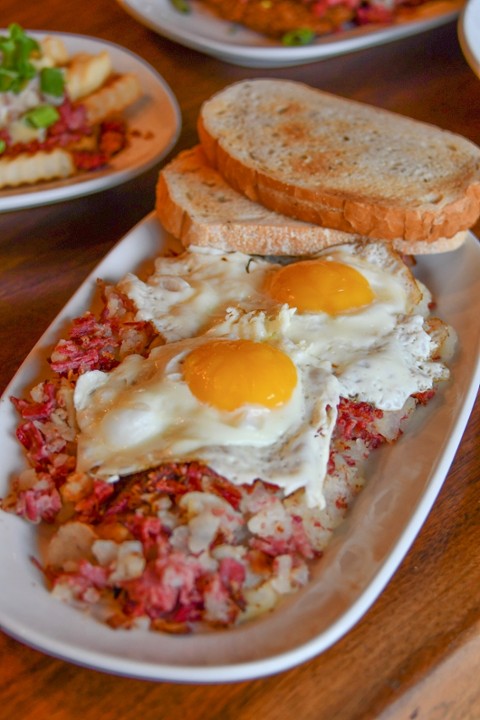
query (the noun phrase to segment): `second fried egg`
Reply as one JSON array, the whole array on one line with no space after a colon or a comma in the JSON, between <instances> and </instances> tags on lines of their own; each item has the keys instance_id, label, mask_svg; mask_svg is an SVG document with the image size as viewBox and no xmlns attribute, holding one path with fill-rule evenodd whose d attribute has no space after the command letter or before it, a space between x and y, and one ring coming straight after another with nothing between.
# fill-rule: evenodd
<instances>
[{"instance_id":1,"label":"second fried egg","mask_svg":"<svg viewBox=\"0 0 480 720\"><path fill-rule=\"evenodd\" d=\"M399 410L410 394L432 388L434 380L445 377L445 368L432 360L435 346L424 325L430 299L429 291L417 282L399 255L386 244L379 242L353 242L326 249L313 258L287 262L248 256L238 252L222 253L200 249L187 252L177 258L158 258L154 275L145 283L130 274L119 286L134 302L138 309L138 319L152 321L168 342L204 332L218 336L244 337L286 343L293 354L309 355L311 365L328 367L339 380L343 396L368 402L383 410Z\"/></svg>"},{"instance_id":2,"label":"second fried egg","mask_svg":"<svg viewBox=\"0 0 480 720\"><path fill-rule=\"evenodd\" d=\"M117 477L153 467L162 462L200 460L234 483L253 483L257 477L283 488L288 494L303 486L311 505L323 505L322 487L328 461L330 439L335 423L339 392L337 381L331 374L309 364L303 364L298 356L295 362L280 345L242 339L202 337L156 347L147 359L137 355L129 356L112 372L91 371L79 377L74 398L79 428L77 469L104 478Z\"/></svg>"}]
</instances>

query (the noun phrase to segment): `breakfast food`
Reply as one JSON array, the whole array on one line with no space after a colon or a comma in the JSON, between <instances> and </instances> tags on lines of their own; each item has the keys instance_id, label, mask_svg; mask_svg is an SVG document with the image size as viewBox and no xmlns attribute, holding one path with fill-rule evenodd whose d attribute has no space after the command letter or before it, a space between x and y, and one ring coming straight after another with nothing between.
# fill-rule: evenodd
<instances>
[{"instance_id":1,"label":"breakfast food","mask_svg":"<svg viewBox=\"0 0 480 720\"><path fill-rule=\"evenodd\" d=\"M141 97L142 91L137 78L131 73L121 74L115 73L108 52L104 51L97 55L81 54L69 57L62 40L56 37L47 37L39 41L28 35L17 24L9 27L9 35L0 40L0 188L15 187L47 180L64 178L105 166L112 157L123 149L128 141L125 124L119 114Z\"/></svg>"},{"instance_id":2,"label":"breakfast food","mask_svg":"<svg viewBox=\"0 0 480 720\"><path fill-rule=\"evenodd\" d=\"M284 45L303 45L312 42L315 38L343 30L349 30L363 26L383 26L417 20L445 13L446 5L436 0L397 0L387 3L380 0L271 0L246 0L239 2L232 0L201 0L201 2L221 18L246 27L270 38L282 41ZM462 3L456 0L449 0L447 7L452 12L461 7ZM188 10L188 4L174 0L175 6L180 6L181 11Z\"/></svg>"},{"instance_id":3,"label":"breakfast food","mask_svg":"<svg viewBox=\"0 0 480 720\"><path fill-rule=\"evenodd\" d=\"M165 229L181 241L183 247L213 247L223 250L237 250L241 252L262 255L302 255L314 253L328 246L354 239L351 234L292 219L267 209L262 205L252 201L232 188L214 168L209 165L201 146L196 146L180 153L160 171L156 191L156 207L158 216Z\"/></svg>"},{"instance_id":4,"label":"breakfast food","mask_svg":"<svg viewBox=\"0 0 480 720\"><path fill-rule=\"evenodd\" d=\"M365 236L298 220L271 210L233 189L220 174L208 163L203 148L199 145L178 154L160 172L156 190L156 210L163 227L181 242L184 247L212 247L223 250L237 250L241 252L265 255L281 255L296 256L313 254L329 246L360 240L369 241ZM464 242L467 232L461 229L453 237L439 238L433 242L420 239L408 241L400 237L390 241L394 249L410 254L436 253L453 250Z\"/></svg>"},{"instance_id":5,"label":"breakfast food","mask_svg":"<svg viewBox=\"0 0 480 720\"><path fill-rule=\"evenodd\" d=\"M147 627L168 632L189 632L198 628L230 627L273 609L283 598L307 584L312 562L318 559L364 482L364 465L371 451L401 435L417 403L426 403L449 373L445 364L454 343L454 331L430 314L431 296L392 249L383 243L350 243L326 250L307 260L286 262L203 248L157 259L154 272L144 279L129 273L114 287L104 287L104 309L97 319L90 312L73 323L69 337L59 341L50 358L53 376L35 387L27 399L13 399L21 418L17 433L32 466L18 477L2 507L35 522L51 523L55 530L45 556L39 561L55 596L91 608L114 627Z\"/></svg>"},{"instance_id":6,"label":"breakfast food","mask_svg":"<svg viewBox=\"0 0 480 720\"><path fill-rule=\"evenodd\" d=\"M67 337L60 339L49 356L51 375L34 387L26 398L11 398L21 418L17 432L30 466L16 478L1 508L52 528L48 544L38 563L55 597L88 608L111 626L179 633L233 627L269 612L308 583L313 568L368 478L367 461L376 449L400 438L417 406L427 404L449 375L448 365L456 344L455 330L433 314L434 299L390 242L319 227L271 212L231 188L196 147L182 154L161 171L157 191L157 214L185 247L156 257L153 269L127 273L113 285L100 284L102 300L100 313L87 312L73 321Z\"/></svg>"},{"instance_id":7,"label":"breakfast food","mask_svg":"<svg viewBox=\"0 0 480 720\"><path fill-rule=\"evenodd\" d=\"M455 242L457 234L472 226L480 215L480 148L461 136L387 111L326 93L297 82L269 79L241 81L224 89L203 104L198 121L198 129L202 147L210 163L234 189L273 211L329 228L380 239L402 241L402 252L416 252L415 243Z\"/></svg>"}]
</instances>

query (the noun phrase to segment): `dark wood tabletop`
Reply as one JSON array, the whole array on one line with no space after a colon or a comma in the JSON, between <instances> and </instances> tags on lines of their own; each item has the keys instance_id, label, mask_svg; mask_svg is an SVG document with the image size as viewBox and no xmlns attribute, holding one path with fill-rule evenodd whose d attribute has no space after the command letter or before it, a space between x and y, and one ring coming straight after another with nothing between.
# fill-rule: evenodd
<instances>
[{"instance_id":1,"label":"dark wood tabletop","mask_svg":"<svg viewBox=\"0 0 480 720\"><path fill-rule=\"evenodd\" d=\"M155 720L177 718L220 720L354 720L368 718L388 720L479 720L480 714L480 465L478 440L480 411L477 403L438 499L406 558L374 605L347 635L319 656L295 668L267 678L228 684L177 684L119 677L55 659L0 634L0 720ZM462 55L454 22L399 41L292 68L254 69L231 65L164 39L127 15L114 0L24 2L1 0L1 26L18 21L24 28L78 33L116 42L140 55L161 73L175 94L182 112L182 129L173 154L196 143L196 119L200 105L210 94L239 79L259 76L302 80L318 88L396 111L461 134L480 145L480 83ZM25 356L82 281L116 242L153 208L158 165L136 179L100 193L45 206L0 214L0 393L5 388Z\"/></svg>"}]
</instances>

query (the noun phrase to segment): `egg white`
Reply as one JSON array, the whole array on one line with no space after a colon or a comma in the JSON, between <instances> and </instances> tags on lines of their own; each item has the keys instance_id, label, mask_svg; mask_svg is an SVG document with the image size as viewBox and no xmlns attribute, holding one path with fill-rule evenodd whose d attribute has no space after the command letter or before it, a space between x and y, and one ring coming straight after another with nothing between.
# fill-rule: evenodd
<instances>
[{"instance_id":1,"label":"egg white","mask_svg":"<svg viewBox=\"0 0 480 720\"><path fill-rule=\"evenodd\" d=\"M182 361L189 350L210 339L204 336L161 346L153 350L148 358L132 354L111 372L91 371L80 376L75 389L74 401L79 429L77 460L77 471L92 472L97 477L109 479L154 467L163 462L200 460L235 484L252 483L259 478L283 487L287 495L301 487L305 487L309 504L323 506L322 486L327 467L331 434L335 425L339 392L337 380L320 368L296 360L298 381L289 401L274 409L256 405L245 405L231 412L200 402L191 392L182 375Z\"/></svg>"},{"instance_id":2,"label":"egg white","mask_svg":"<svg viewBox=\"0 0 480 720\"><path fill-rule=\"evenodd\" d=\"M127 274L117 285L118 289L129 297L137 308L136 319L143 321L151 321L167 342L171 342L198 335L224 316L227 307L238 302L254 307L261 299L260 290L266 274L273 266L268 260L239 253L221 253L198 248L176 257L160 257L155 260L155 272L144 282L132 273Z\"/></svg>"}]
</instances>

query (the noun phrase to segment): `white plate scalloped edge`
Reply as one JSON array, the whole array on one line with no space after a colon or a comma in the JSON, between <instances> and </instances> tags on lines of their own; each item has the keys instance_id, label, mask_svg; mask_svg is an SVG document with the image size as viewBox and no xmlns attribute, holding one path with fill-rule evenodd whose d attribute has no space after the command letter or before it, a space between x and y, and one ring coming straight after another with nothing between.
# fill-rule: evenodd
<instances>
[{"instance_id":1,"label":"white plate scalloped edge","mask_svg":"<svg viewBox=\"0 0 480 720\"><path fill-rule=\"evenodd\" d=\"M454 4L440 0L432 9L419 9L419 19L386 26L367 26L325 36L308 45L287 47L254 32L220 19L195 0L188 0L192 10L188 15L175 10L171 0L117 0L118 4L129 14L141 23L167 38L188 47L232 64L254 68L278 68L300 65L393 41L440 26L457 18L463 0L457 0Z\"/></svg>"},{"instance_id":2,"label":"white plate scalloped edge","mask_svg":"<svg viewBox=\"0 0 480 720\"><path fill-rule=\"evenodd\" d=\"M134 72L144 88L144 96L123 113L131 130L139 131L128 147L111 160L108 167L95 172L83 173L67 179L8 189L0 189L0 212L4 212L53 203L99 192L125 182L147 171L162 160L175 145L181 131L181 113L175 96L163 77L149 64L133 52L114 43L87 36L58 32L25 30L28 34L38 39L49 35L62 38L70 55L80 52L95 54L105 50L109 51L114 69L119 72Z\"/></svg>"},{"instance_id":3,"label":"white plate scalloped edge","mask_svg":"<svg viewBox=\"0 0 480 720\"><path fill-rule=\"evenodd\" d=\"M412 429L396 445L378 451L368 483L356 501L353 511L337 532L306 589L291 598L274 613L234 630L195 636L172 636L142 631L111 630L88 615L54 599L45 588L40 572L28 559L36 553L37 529L20 519L0 511L0 625L6 633L28 645L74 663L122 675L165 681L221 683L256 678L286 670L323 652L351 629L361 618L385 587L410 547L437 497L459 444L473 406L480 377L479 352L480 339L476 303L480 288L480 245L471 233L463 246L451 253L417 258L417 275L432 289L438 301L438 315L455 326L459 336L459 349L451 365L452 380L444 384L431 404L417 412ZM31 352L0 400L0 456L2 460L0 496L4 496L11 476L24 466L23 456L14 437L16 418L8 396L21 394L46 368L45 358L67 322L90 306L99 276L111 282L158 254L165 240L165 234L152 213L119 242L84 283Z\"/></svg>"}]
</instances>

